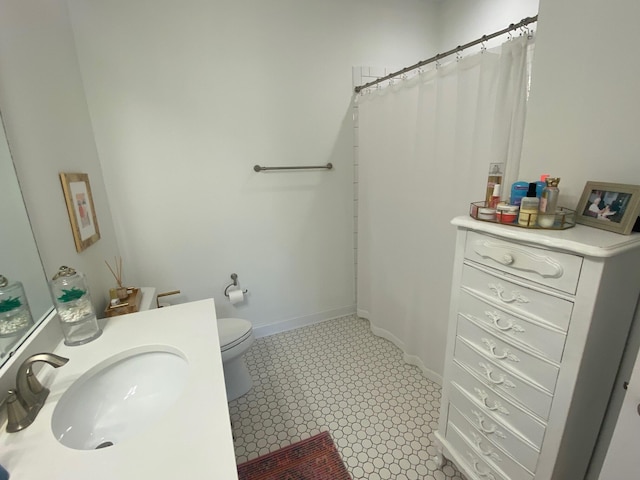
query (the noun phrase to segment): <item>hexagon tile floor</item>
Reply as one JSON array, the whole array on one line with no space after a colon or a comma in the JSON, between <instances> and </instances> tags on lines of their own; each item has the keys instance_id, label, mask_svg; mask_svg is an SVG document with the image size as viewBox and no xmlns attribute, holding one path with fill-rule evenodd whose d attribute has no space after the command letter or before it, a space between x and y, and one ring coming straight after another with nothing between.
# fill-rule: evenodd
<instances>
[{"instance_id":1,"label":"hexagon tile floor","mask_svg":"<svg viewBox=\"0 0 640 480\"><path fill-rule=\"evenodd\" d=\"M235 441L236 460L239 464L323 431L329 431L353 479L434 480L465 480L450 462L438 469L433 459L436 450L432 443L439 415L440 387L425 378L419 370L403 361L401 351L390 342L371 334L368 321L351 315L290 331L258 339L245 356L254 384L252 390L244 396L229 403Z\"/></svg>"}]
</instances>

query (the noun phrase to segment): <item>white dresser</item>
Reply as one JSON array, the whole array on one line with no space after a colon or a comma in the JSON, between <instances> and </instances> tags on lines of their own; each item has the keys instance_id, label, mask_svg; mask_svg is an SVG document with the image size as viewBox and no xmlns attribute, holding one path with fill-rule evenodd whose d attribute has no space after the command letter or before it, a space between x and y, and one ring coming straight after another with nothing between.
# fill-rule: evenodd
<instances>
[{"instance_id":1,"label":"white dresser","mask_svg":"<svg viewBox=\"0 0 640 480\"><path fill-rule=\"evenodd\" d=\"M563 231L526 229L478 221L468 217L457 217L452 222L458 229L439 430L436 435L442 451L437 460L442 463L445 457L453 461L470 480L578 480L584 477L607 405L640 291L640 234L625 236L579 225Z\"/></svg>"}]
</instances>

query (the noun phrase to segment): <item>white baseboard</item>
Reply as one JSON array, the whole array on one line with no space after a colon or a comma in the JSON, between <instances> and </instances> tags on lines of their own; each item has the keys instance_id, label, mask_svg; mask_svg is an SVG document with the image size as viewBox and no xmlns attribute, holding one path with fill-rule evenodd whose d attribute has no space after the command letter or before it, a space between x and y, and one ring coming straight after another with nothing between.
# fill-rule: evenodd
<instances>
[{"instance_id":1,"label":"white baseboard","mask_svg":"<svg viewBox=\"0 0 640 480\"><path fill-rule=\"evenodd\" d=\"M400 349L403 353L403 359L406 363L418 367L426 378L441 386L443 381L442 376L441 375L426 367L420 358L415 355L409 355L406 351L404 343L398 338L387 330L377 327L370 323L370 329L375 335L390 341ZM368 312L361 310L357 310L358 316L368 319Z\"/></svg>"},{"instance_id":2,"label":"white baseboard","mask_svg":"<svg viewBox=\"0 0 640 480\"><path fill-rule=\"evenodd\" d=\"M254 336L257 338L263 337L296 329L302 327L349 315L356 313L356 305L346 306L318 313L281 321L267 325L257 326L253 328Z\"/></svg>"}]
</instances>

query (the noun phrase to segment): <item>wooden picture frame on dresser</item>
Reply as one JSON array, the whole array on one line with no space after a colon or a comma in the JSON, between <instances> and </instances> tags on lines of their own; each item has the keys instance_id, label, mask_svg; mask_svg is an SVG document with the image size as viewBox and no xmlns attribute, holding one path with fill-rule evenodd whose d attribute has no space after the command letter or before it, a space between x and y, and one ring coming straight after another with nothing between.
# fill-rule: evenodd
<instances>
[{"instance_id":1,"label":"wooden picture frame on dresser","mask_svg":"<svg viewBox=\"0 0 640 480\"><path fill-rule=\"evenodd\" d=\"M576 221L582 224L626 235L630 234L640 214L640 185L633 185L587 181L576 211Z\"/></svg>"},{"instance_id":2,"label":"wooden picture frame on dresser","mask_svg":"<svg viewBox=\"0 0 640 480\"><path fill-rule=\"evenodd\" d=\"M520 229L457 216L451 223L458 227L439 425L436 437L440 452L436 460L441 465L447 457L471 480L563 480L584 478L606 410L640 292L640 234L624 236L579 225L571 229L559 231Z\"/></svg>"}]
</instances>

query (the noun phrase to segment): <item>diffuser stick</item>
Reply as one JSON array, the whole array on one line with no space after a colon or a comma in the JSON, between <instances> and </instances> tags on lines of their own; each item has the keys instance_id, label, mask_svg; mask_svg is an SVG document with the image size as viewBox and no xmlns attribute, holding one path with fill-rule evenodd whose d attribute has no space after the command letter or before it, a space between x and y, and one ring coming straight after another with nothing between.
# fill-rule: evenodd
<instances>
[{"instance_id":1,"label":"diffuser stick","mask_svg":"<svg viewBox=\"0 0 640 480\"><path fill-rule=\"evenodd\" d=\"M114 263L116 271L111 267L109 263L105 260L105 263L114 277L118 286L118 287L122 288L122 258L120 257L121 258L114 257L115 263Z\"/></svg>"}]
</instances>

